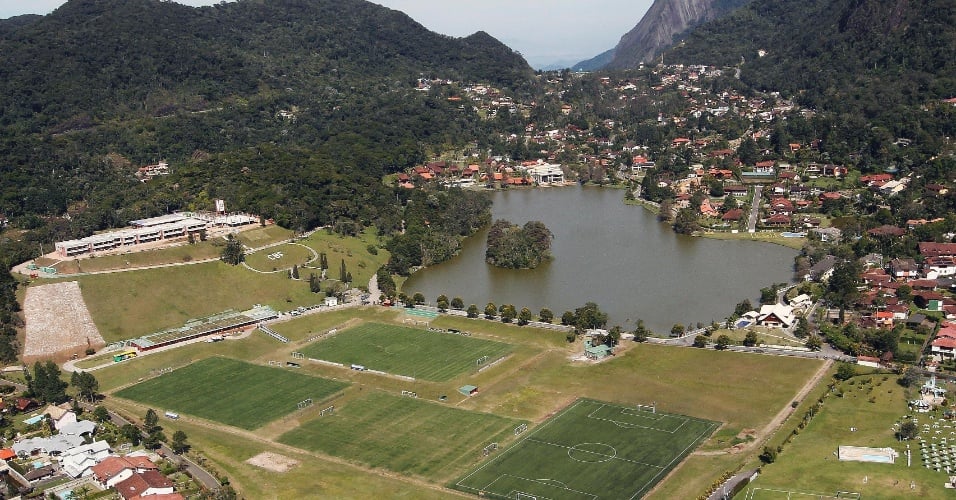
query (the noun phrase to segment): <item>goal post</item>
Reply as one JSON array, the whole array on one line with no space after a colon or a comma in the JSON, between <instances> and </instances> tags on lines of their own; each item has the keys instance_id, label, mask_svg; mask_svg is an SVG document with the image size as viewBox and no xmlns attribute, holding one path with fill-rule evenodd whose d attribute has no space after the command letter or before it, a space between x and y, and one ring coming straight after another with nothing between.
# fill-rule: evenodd
<instances>
[{"instance_id":1,"label":"goal post","mask_svg":"<svg viewBox=\"0 0 956 500\"><path fill-rule=\"evenodd\" d=\"M526 431L528 427L527 424L522 424L514 428L514 435L516 436Z\"/></svg>"},{"instance_id":2,"label":"goal post","mask_svg":"<svg viewBox=\"0 0 956 500\"><path fill-rule=\"evenodd\" d=\"M636 411L642 411L649 412L656 415L656 401L649 404L636 404Z\"/></svg>"}]
</instances>

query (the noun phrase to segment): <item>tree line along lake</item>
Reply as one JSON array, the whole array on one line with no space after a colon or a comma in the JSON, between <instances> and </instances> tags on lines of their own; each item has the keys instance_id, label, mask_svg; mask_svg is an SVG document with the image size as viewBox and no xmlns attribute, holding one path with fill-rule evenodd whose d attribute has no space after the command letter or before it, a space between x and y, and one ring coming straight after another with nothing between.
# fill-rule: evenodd
<instances>
[{"instance_id":1,"label":"tree line along lake","mask_svg":"<svg viewBox=\"0 0 956 500\"><path fill-rule=\"evenodd\" d=\"M669 332L673 323L694 324L721 321L732 313L736 303L748 298L755 303L761 287L792 281L795 250L778 245L738 240L719 240L678 235L643 207L624 204L621 189L575 187L497 191L492 194L494 220L505 219L520 225L531 220L541 221L555 234L551 250L554 258L533 270L500 269L485 263L486 228L465 241L459 255L447 262L417 271L401 287L409 295L420 291L433 306L437 296L461 297L466 305L475 303L482 311L487 303L514 305L518 310L527 306L535 315L545 306L553 311L557 320L565 310L572 310L589 301L597 303L609 316L608 326L619 325L630 331L639 319L656 332Z\"/></svg>"}]
</instances>

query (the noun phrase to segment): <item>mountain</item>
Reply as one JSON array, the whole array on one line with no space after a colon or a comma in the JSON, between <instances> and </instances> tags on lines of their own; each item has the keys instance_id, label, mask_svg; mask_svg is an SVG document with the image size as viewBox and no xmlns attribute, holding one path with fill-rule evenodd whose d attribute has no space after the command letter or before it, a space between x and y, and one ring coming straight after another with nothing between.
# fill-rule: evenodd
<instances>
[{"instance_id":1,"label":"mountain","mask_svg":"<svg viewBox=\"0 0 956 500\"><path fill-rule=\"evenodd\" d=\"M622 37L612 52L609 62L597 67L609 56L606 52L591 60L580 63L574 67L597 69L603 67L610 69L624 69L637 67L640 63L651 61L663 50L673 45L675 38L702 23L719 17L747 3L750 0L655 0L638 24Z\"/></svg>"},{"instance_id":2,"label":"mountain","mask_svg":"<svg viewBox=\"0 0 956 500\"><path fill-rule=\"evenodd\" d=\"M887 135L917 139L929 121L949 122L942 135L949 136L956 132L956 125L943 115L939 106L929 106L934 102L956 96L956 3L949 0L753 0L750 4L726 16L697 28L665 56L672 63L723 65L739 65L741 81L761 90L771 90L794 96L806 107L839 113L866 126L868 121L875 121L887 127Z\"/></svg>"},{"instance_id":3,"label":"mountain","mask_svg":"<svg viewBox=\"0 0 956 500\"><path fill-rule=\"evenodd\" d=\"M261 214L287 227L306 228L329 224L348 232L373 223L385 233L402 224L394 193L380 181L382 176L424 161L426 150L465 146L488 126L461 101L461 85L482 81L507 90L530 84L535 74L522 57L484 32L458 39L431 32L402 13L362 0L242 0L197 8L162 0L71 0L47 16L0 21L0 202L0 211L19 228L41 228L40 241L69 239L139 218L179 210L208 209L212 197L227 198L232 208ZM173 173L142 183L134 175L137 167L165 160Z\"/></svg>"},{"instance_id":4,"label":"mountain","mask_svg":"<svg viewBox=\"0 0 956 500\"><path fill-rule=\"evenodd\" d=\"M206 101L215 101L231 94L245 94L267 86L274 88L304 87L342 79L418 77L422 75L461 80L483 79L505 84L517 83L531 74L531 69L520 56L484 32L459 39L433 33L400 12L361 0L303 0L237 1L198 9L160 0L71 0L44 18L14 25L9 19L0 26L0 66L0 94L6 96L0 110L0 117L47 118L47 124L79 114L108 114L159 94L199 95Z\"/></svg>"},{"instance_id":5,"label":"mountain","mask_svg":"<svg viewBox=\"0 0 956 500\"><path fill-rule=\"evenodd\" d=\"M574 71L594 71L605 67L614 59L615 49L610 49L590 59L578 63L570 67Z\"/></svg>"}]
</instances>

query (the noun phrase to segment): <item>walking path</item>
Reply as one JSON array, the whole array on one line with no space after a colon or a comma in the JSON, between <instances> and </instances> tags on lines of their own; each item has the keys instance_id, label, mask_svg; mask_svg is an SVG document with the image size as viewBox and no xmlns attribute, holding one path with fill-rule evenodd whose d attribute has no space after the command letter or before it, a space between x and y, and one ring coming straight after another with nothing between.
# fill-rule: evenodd
<instances>
[{"instance_id":1,"label":"walking path","mask_svg":"<svg viewBox=\"0 0 956 500\"><path fill-rule=\"evenodd\" d=\"M756 225L759 215L759 210L761 198L761 194L763 186L759 184L755 186L754 194L749 216L748 225L748 233L755 233Z\"/></svg>"}]
</instances>

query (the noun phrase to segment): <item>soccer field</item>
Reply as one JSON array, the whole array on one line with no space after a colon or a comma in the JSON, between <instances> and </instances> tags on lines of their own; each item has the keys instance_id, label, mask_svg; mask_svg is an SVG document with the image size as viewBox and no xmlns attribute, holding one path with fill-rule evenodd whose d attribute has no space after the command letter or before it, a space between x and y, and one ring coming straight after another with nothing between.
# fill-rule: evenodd
<instances>
[{"instance_id":1,"label":"soccer field","mask_svg":"<svg viewBox=\"0 0 956 500\"><path fill-rule=\"evenodd\" d=\"M397 472L415 474L446 481L479 456L483 447L512 435L514 428L524 422L504 417L453 408L441 404L379 392L373 392L335 408L333 414L319 417L281 436L279 441L288 445L360 461L374 467L384 467Z\"/></svg>"},{"instance_id":2,"label":"soccer field","mask_svg":"<svg viewBox=\"0 0 956 500\"><path fill-rule=\"evenodd\" d=\"M584 399L580 399L508 448L451 485L455 489L493 498L569 500L586 499L631 499L641 497L663 478L718 427L718 423L689 417Z\"/></svg>"},{"instance_id":3,"label":"soccer field","mask_svg":"<svg viewBox=\"0 0 956 500\"><path fill-rule=\"evenodd\" d=\"M487 362L496 360L510 351L511 345L458 335L377 323L365 323L305 347L301 351L306 357L341 363L346 365L355 364L362 365L370 369L432 381L447 381L465 372L477 370L476 361L487 356Z\"/></svg>"},{"instance_id":4,"label":"soccer field","mask_svg":"<svg viewBox=\"0 0 956 500\"><path fill-rule=\"evenodd\" d=\"M225 358L208 358L117 392L116 396L136 401L153 406L158 410L169 410L199 417L250 430L297 410L297 403L310 398L317 404L349 384L301 374L285 369L265 367Z\"/></svg>"}]
</instances>

